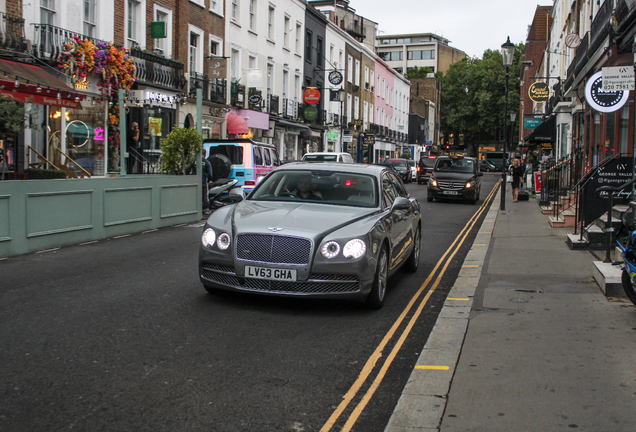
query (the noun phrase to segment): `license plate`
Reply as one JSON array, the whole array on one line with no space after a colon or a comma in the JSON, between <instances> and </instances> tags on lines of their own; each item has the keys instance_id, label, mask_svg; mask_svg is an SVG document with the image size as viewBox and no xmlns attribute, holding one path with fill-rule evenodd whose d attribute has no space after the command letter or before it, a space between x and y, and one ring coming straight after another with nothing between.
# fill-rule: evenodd
<instances>
[{"instance_id":1,"label":"license plate","mask_svg":"<svg viewBox=\"0 0 636 432\"><path fill-rule=\"evenodd\" d=\"M245 277L249 278L269 280L286 281L297 281L297 271L289 269L276 269L259 267L251 266L245 266Z\"/></svg>"},{"instance_id":2,"label":"license plate","mask_svg":"<svg viewBox=\"0 0 636 432\"><path fill-rule=\"evenodd\" d=\"M460 193L457 191L444 191L441 193L445 194L450 195L457 195Z\"/></svg>"}]
</instances>

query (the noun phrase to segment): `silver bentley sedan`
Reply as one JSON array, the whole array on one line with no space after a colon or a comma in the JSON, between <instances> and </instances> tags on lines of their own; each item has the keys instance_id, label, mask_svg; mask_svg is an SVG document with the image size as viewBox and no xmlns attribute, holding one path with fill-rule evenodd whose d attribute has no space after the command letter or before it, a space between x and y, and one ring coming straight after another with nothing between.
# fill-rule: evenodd
<instances>
[{"instance_id":1,"label":"silver bentley sedan","mask_svg":"<svg viewBox=\"0 0 636 432\"><path fill-rule=\"evenodd\" d=\"M218 289L284 296L363 300L371 308L380 309L384 303L389 277L401 267L413 272L417 271L420 255L421 223L420 203L409 195L399 177L389 168L373 165L328 163L314 164L300 162L287 164L278 168L263 179L243 202L216 210L207 221L202 234L199 258L199 277L206 290L213 292Z\"/></svg>"}]
</instances>

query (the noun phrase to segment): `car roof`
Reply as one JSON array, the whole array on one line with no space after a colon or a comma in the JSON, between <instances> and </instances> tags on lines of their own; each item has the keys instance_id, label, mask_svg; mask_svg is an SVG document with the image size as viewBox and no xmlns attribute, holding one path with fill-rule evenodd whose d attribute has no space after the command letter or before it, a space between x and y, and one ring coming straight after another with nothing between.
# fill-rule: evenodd
<instances>
[{"instance_id":1,"label":"car roof","mask_svg":"<svg viewBox=\"0 0 636 432\"><path fill-rule=\"evenodd\" d=\"M302 156L315 155L341 155L348 154L350 153L344 152L309 152Z\"/></svg>"},{"instance_id":2,"label":"car roof","mask_svg":"<svg viewBox=\"0 0 636 432\"><path fill-rule=\"evenodd\" d=\"M312 171L343 172L348 172L360 174L378 175L382 173L386 168L382 166L366 164L356 163L343 164L341 163L325 162L318 164L308 162L304 162L291 162L280 166L274 171L279 171L283 170L288 171L303 169L307 169Z\"/></svg>"}]
</instances>

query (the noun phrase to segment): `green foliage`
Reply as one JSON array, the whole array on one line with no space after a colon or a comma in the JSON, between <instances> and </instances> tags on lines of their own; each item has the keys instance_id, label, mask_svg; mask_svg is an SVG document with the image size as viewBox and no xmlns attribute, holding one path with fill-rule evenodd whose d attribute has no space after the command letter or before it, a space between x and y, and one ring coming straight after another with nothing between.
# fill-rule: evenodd
<instances>
[{"instance_id":1,"label":"green foliage","mask_svg":"<svg viewBox=\"0 0 636 432\"><path fill-rule=\"evenodd\" d=\"M406 72L405 76L407 79L420 78L427 78L427 77L429 73L433 73L432 69L428 67L421 67L415 66Z\"/></svg>"},{"instance_id":2,"label":"green foliage","mask_svg":"<svg viewBox=\"0 0 636 432\"><path fill-rule=\"evenodd\" d=\"M28 179L66 179L66 174L64 171L52 169L39 169L29 168L24 170L24 173L28 175Z\"/></svg>"},{"instance_id":3,"label":"green foliage","mask_svg":"<svg viewBox=\"0 0 636 432\"><path fill-rule=\"evenodd\" d=\"M0 96L0 134L12 134L24 130L25 126L25 113L24 102L16 101L2 94Z\"/></svg>"},{"instance_id":4,"label":"green foliage","mask_svg":"<svg viewBox=\"0 0 636 432\"><path fill-rule=\"evenodd\" d=\"M451 65L446 73L435 73L442 86L441 130L445 135L452 134L456 137L463 135L465 144L474 150L468 154L476 154L475 148L481 143L496 141L504 123L505 87L506 68L503 64L501 53L497 50L486 50L481 58L465 58ZM519 109L519 93L518 76L525 49L522 43L516 46L512 67L509 68L508 92L508 114Z\"/></svg>"},{"instance_id":5,"label":"green foliage","mask_svg":"<svg viewBox=\"0 0 636 432\"><path fill-rule=\"evenodd\" d=\"M196 162L197 156L201 154L202 142L202 137L195 128L183 128L175 127L166 138L161 141L161 171L176 174L184 174L187 168L193 166Z\"/></svg>"},{"instance_id":6,"label":"green foliage","mask_svg":"<svg viewBox=\"0 0 636 432\"><path fill-rule=\"evenodd\" d=\"M411 154L409 153L402 153L399 157L399 158L406 159L410 160L411 158Z\"/></svg>"}]
</instances>

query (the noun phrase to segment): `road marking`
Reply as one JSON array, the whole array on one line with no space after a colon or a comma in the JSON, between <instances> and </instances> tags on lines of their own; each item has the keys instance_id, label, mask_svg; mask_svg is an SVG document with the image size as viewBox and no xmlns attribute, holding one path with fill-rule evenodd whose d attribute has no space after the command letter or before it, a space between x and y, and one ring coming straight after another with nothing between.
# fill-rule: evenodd
<instances>
[{"instance_id":1,"label":"road marking","mask_svg":"<svg viewBox=\"0 0 636 432\"><path fill-rule=\"evenodd\" d=\"M479 210L473 215L438 262L425 281L414 295L402 313L367 361L355 382L344 396L342 401L321 429L320 432L329 432L338 419L360 390L362 386L370 376L378 361L382 356L382 352L422 293L426 288L439 268L446 261L432 286L417 308L406 327L385 361L379 372L367 391L349 417L341 432L349 432L356 422L384 378L386 373L420 315L424 307L441 281L454 257L462 246L468 235L491 202L493 197L498 190L495 186L483 203Z\"/></svg>"},{"instance_id":2,"label":"road marking","mask_svg":"<svg viewBox=\"0 0 636 432\"><path fill-rule=\"evenodd\" d=\"M417 365L413 368L423 370L448 370L450 369L449 366L444 366L426 365Z\"/></svg>"},{"instance_id":3,"label":"road marking","mask_svg":"<svg viewBox=\"0 0 636 432\"><path fill-rule=\"evenodd\" d=\"M142 232L142 236L144 234L154 232L159 230L157 229L153 229L146 231Z\"/></svg>"},{"instance_id":4,"label":"road marking","mask_svg":"<svg viewBox=\"0 0 636 432\"><path fill-rule=\"evenodd\" d=\"M447 300L458 301L468 301L471 299L467 298L447 298Z\"/></svg>"},{"instance_id":5,"label":"road marking","mask_svg":"<svg viewBox=\"0 0 636 432\"><path fill-rule=\"evenodd\" d=\"M481 231L479 232L477 233L479 234L491 234L492 232Z\"/></svg>"},{"instance_id":6,"label":"road marking","mask_svg":"<svg viewBox=\"0 0 636 432\"><path fill-rule=\"evenodd\" d=\"M122 235L114 237L112 238L116 239L128 237L132 234L124 234L126 235Z\"/></svg>"},{"instance_id":7,"label":"road marking","mask_svg":"<svg viewBox=\"0 0 636 432\"><path fill-rule=\"evenodd\" d=\"M480 266L478 265L463 265L462 268L477 268Z\"/></svg>"},{"instance_id":8,"label":"road marking","mask_svg":"<svg viewBox=\"0 0 636 432\"><path fill-rule=\"evenodd\" d=\"M481 247L488 246L485 244L473 244L473 246L477 246Z\"/></svg>"},{"instance_id":9,"label":"road marking","mask_svg":"<svg viewBox=\"0 0 636 432\"><path fill-rule=\"evenodd\" d=\"M37 254L49 252L56 251L60 249L60 247L56 247L58 248L46 249L48 250L43 250L36 252Z\"/></svg>"}]
</instances>

